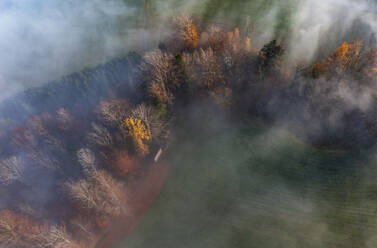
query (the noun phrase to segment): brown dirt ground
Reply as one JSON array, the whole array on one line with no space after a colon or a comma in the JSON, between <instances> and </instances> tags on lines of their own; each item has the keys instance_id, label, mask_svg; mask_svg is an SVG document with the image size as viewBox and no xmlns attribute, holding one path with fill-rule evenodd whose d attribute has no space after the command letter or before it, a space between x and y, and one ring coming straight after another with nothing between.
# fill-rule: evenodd
<instances>
[{"instance_id":1,"label":"brown dirt ground","mask_svg":"<svg viewBox=\"0 0 377 248\"><path fill-rule=\"evenodd\" d=\"M100 239L95 248L111 248L118 242L127 238L127 237L135 228L146 212L148 208L161 190L168 176L169 167L167 163L162 161L152 165L146 173L144 177L136 183L128 186L126 190L127 204L128 214L114 223Z\"/></svg>"}]
</instances>

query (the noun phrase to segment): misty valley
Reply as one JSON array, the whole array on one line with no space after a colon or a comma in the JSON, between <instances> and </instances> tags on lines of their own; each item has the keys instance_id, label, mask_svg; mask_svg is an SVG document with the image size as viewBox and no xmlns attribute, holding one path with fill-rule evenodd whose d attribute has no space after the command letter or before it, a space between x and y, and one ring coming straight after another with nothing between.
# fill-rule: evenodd
<instances>
[{"instance_id":1,"label":"misty valley","mask_svg":"<svg viewBox=\"0 0 377 248\"><path fill-rule=\"evenodd\" d=\"M254 247L377 248L377 20L376 1L327 0L323 1L211 0L204 1L154 0L139 1L97 0L92 2L51 4L28 4L23 0L18 5L10 2L0 5L0 34L8 34L1 24L19 31L10 39L0 43L4 67L0 72L0 90L8 91L0 96L0 248L79 248ZM39 13L38 25L33 27L13 22L15 13L27 19ZM22 44L17 52L9 49L9 41ZM29 48L24 45L32 40L39 41ZM67 25L72 32L71 38L64 32ZM17 70L5 62L21 64ZM69 41L59 42L63 34ZM62 28L50 33L54 26Z\"/></svg>"},{"instance_id":2,"label":"misty valley","mask_svg":"<svg viewBox=\"0 0 377 248\"><path fill-rule=\"evenodd\" d=\"M202 130L202 124L194 123L190 133L181 133L179 137L187 140L168 155L171 167L169 177L161 193L153 203L143 219L133 233L115 247L282 247L368 247L374 244L373 238L376 226L374 209L376 203L374 174L376 170L374 154L327 149L318 149L298 139L286 130L275 127L271 128L259 123L246 123L242 124L226 123L217 117L207 121L209 129ZM193 121L204 117L198 114Z\"/></svg>"}]
</instances>

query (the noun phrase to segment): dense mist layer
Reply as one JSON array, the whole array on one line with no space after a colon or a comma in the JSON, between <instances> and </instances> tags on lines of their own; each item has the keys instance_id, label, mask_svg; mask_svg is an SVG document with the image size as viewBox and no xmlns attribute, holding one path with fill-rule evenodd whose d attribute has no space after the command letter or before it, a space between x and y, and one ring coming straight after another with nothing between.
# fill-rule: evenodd
<instances>
[{"instance_id":1,"label":"dense mist layer","mask_svg":"<svg viewBox=\"0 0 377 248\"><path fill-rule=\"evenodd\" d=\"M375 14L375 2L342 0L316 1L312 0L298 1L263 1L259 0L241 1L210 0L204 1L181 1L177 0L161 1L102 0L88 1L52 1L44 2L29 0L15 1L2 1L0 8L0 34L2 38L0 45L1 56L0 61L0 88L2 93L0 99L3 99L25 88L37 86L88 66L92 66L123 55L130 50L156 46L159 40L171 31L168 24L171 16L182 12L191 13L204 25L219 23L223 25L237 25L250 36L254 46L260 48L268 41L274 38L280 39L288 50L287 57L293 64L312 61L316 57L326 55L342 41L351 41L362 38L375 42L376 29Z\"/></svg>"},{"instance_id":2,"label":"dense mist layer","mask_svg":"<svg viewBox=\"0 0 377 248\"><path fill-rule=\"evenodd\" d=\"M163 190L135 231L116 246L118 248L177 247L275 247L363 247L370 248L375 247L377 224L371 209L375 209L375 198L371 196L375 184L371 180L371 175L375 173L375 149L368 152L348 152L315 148L303 142L286 130L278 126L265 126L262 122L244 123L231 122L220 113L202 106L194 106L186 113L187 119L172 152L168 154L172 167L169 178Z\"/></svg>"},{"instance_id":3,"label":"dense mist layer","mask_svg":"<svg viewBox=\"0 0 377 248\"><path fill-rule=\"evenodd\" d=\"M22 89L37 86L70 73L81 70L86 66L91 66L105 62L111 58L125 54L132 31L132 27L127 26L127 22L135 13L135 9L120 1L104 1L100 0L90 1L46 1L23 0L19 1L3 1L0 5L0 34L2 38L0 44L1 57L0 62L0 89L2 93L0 99L7 97Z\"/></svg>"},{"instance_id":4,"label":"dense mist layer","mask_svg":"<svg viewBox=\"0 0 377 248\"><path fill-rule=\"evenodd\" d=\"M372 177L375 173L377 129L377 82L376 1L330 0L326 1L230 0L185 1L181 0L120 0L48 1L22 0L15 3L9 1L0 3L0 106L0 248L44 248L149 247L376 247L376 230L375 195L377 189Z\"/></svg>"}]
</instances>

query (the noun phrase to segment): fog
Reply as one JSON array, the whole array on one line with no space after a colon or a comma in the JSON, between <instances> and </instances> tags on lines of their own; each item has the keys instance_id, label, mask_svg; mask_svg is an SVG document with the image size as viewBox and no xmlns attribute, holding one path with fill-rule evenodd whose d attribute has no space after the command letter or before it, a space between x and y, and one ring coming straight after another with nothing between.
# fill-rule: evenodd
<instances>
[{"instance_id":1,"label":"fog","mask_svg":"<svg viewBox=\"0 0 377 248\"><path fill-rule=\"evenodd\" d=\"M335 0L321 1L310 0L300 1L263 1L259 0L247 1L224 1L216 0L196 1L162 0L150 1L150 26L143 19L144 10L143 2L115 0L51 1L23 0L16 1L6 0L0 4L0 78L0 101L26 88L38 86L72 72L79 71L85 67L97 65L108 61L113 58L122 56L131 50L139 50L147 44L156 44L168 31L169 17L182 12L192 14L198 19L208 24L214 22L243 27L240 31L249 32L254 46L258 48L273 38L278 38L285 44L287 57L292 63L312 61L319 53L326 54L338 45L342 40L367 39L376 33L375 4L370 1Z\"/></svg>"},{"instance_id":2,"label":"fog","mask_svg":"<svg viewBox=\"0 0 377 248\"><path fill-rule=\"evenodd\" d=\"M375 232L377 228L374 216L371 210L375 200L369 197L374 184L372 179L375 172L375 150L365 153L318 149L305 143L280 126L264 126L254 120L250 123L232 123L220 113L201 106L192 107L186 114L185 125L179 128L180 135L174 144L174 150L167 155L171 164L170 176L164 188L136 229L115 247L119 248L130 247L136 248L157 247L331 247L375 247Z\"/></svg>"},{"instance_id":3,"label":"fog","mask_svg":"<svg viewBox=\"0 0 377 248\"><path fill-rule=\"evenodd\" d=\"M358 39L363 40L368 46L370 42L370 38L376 35L376 10L374 5L365 1L331 0L327 1L320 1L308 0L299 2L296 12L293 17L289 44L288 56L297 61L304 62L309 62L318 55L325 56L343 41L354 41ZM321 54L317 54L319 49L322 49Z\"/></svg>"},{"instance_id":4,"label":"fog","mask_svg":"<svg viewBox=\"0 0 377 248\"><path fill-rule=\"evenodd\" d=\"M375 193L375 184L371 175L375 175L376 152L370 145L376 134L364 120L377 104L375 80L354 79L344 72L341 77L315 79L294 73L298 65L308 68L312 63L324 59L343 42L363 41L366 49L375 46L377 37L376 1L328 0L247 0L152 0L148 1L134 0L7 0L0 2L0 102L26 89L40 86L75 72L123 57L130 51L136 51L141 55L154 49L172 33L172 19L174 15L187 14L192 16L200 33L215 24L224 28L224 34L238 26L243 40L250 36L253 49L247 48L239 60L241 65L223 86L225 99L230 88L235 113L228 113L226 104L218 108L194 95L190 106L180 102L176 112L168 113L170 100L154 105L150 88L155 79L164 86L170 82L164 78L177 74L177 86L186 80L186 72L194 75L189 80L195 81L196 65L181 71L180 57L169 53L175 62L155 59L169 69L160 73L143 74L142 65L149 64L136 56L134 65L126 59L108 67L100 67L97 74L89 71L55 84L31 97L24 95L25 101L10 101L3 109L8 110L3 121L1 154L4 158L1 170L5 175L10 164L22 172L22 190L11 184L17 194L7 191L0 205L13 206L20 199L40 209L36 213L28 214L26 207L15 205L19 211L41 219L53 212L52 203L66 203L59 180L87 176L79 166L75 153L89 146L106 166L112 166L123 155L132 162L128 152L137 154L126 119L138 118L136 104L151 105L150 113L159 121L160 135L167 135L152 148L162 149L171 169L167 184L137 229L121 247L177 247L237 247L235 241L245 246L266 247L343 247L374 247L376 229L373 201L369 196ZM262 75L257 51L274 38L285 50L278 78ZM237 79L249 87L241 94L230 85ZM105 145L100 145L89 138L103 136ZM18 122L6 119L12 114L23 117ZM51 216L59 220L66 218L63 211ZM139 93L139 85L144 81L149 88ZM354 142L359 149L346 151ZM43 153L57 160L44 159ZM347 122L344 117L349 113L351 121ZM252 68L242 67L249 61ZM51 168L35 165L57 165ZM38 197L29 193L35 189ZM289 88L287 95L276 90L284 91ZM163 147L171 141L169 149ZM369 150L359 152L368 145Z\"/></svg>"},{"instance_id":5,"label":"fog","mask_svg":"<svg viewBox=\"0 0 377 248\"><path fill-rule=\"evenodd\" d=\"M26 0L10 1L1 1L0 8L0 51L1 55L0 62L0 82L1 100L25 88L37 86L72 72L80 70L87 66L94 65L105 62L111 58L125 53L125 44L127 40L127 30L125 26L121 26L120 22L134 14L134 9L119 1L86 0L82 1L62 1L54 0L48 1Z\"/></svg>"}]
</instances>

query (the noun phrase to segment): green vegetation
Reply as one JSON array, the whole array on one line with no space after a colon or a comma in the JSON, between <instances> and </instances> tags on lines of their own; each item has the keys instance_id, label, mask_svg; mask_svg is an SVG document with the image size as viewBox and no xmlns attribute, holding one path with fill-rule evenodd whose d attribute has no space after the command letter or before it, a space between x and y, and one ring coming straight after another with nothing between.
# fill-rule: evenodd
<instances>
[{"instance_id":1,"label":"green vegetation","mask_svg":"<svg viewBox=\"0 0 377 248\"><path fill-rule=\"evenodd\" d=\"M358 40L352 43L344 42L325 60L296 69L284 59L284 44L276 40L269 41L259 50L251 44L249 32L217 25L198 25L190 15L183 15L172 18L170 36L156 49L143 54L131 53L126 57L67 77L43 87L29 90L7 101L2 107L0 142L0 185L3 189L4 208L0 213L0 246L14 248L43 247L94 248L101 238L126 218L137 219L145 206L164 182L166 171L158 173L158 160L163 150L162 164L170 163L171 173L165 188L134 234L125 243L129 247L373 247L376 230L374 193L376 189L373 176L375 158L373 154L377 136L377 101L375 81L377 74L377 49ZM22 222L26 228L17 228Z\"/></svg>"},{"instance_id":2,"label":"green vegetation","mask_svg":"<svg viewBox=\"0 0 377 248\"><path fill-rule=\"evenodd\" d=\"M366 165L374 167L367 159L367 154L337 151L315 148L298 139L286 130L269 127L263 124L250 124L239 125L232 123L226 123L217 116L210 119L204 114L186 121L186 125L191 127L189 133L181 132L177 142L166 158L171 164L170 176L164 188L137 228L125 241L118 244L115 248L178 247L315 247L367 247L377 228L375 207L377 198L371 196L376 189L363 172ZM205 119L205 123L196 121Z\"/></svg>"}]
</instances>

